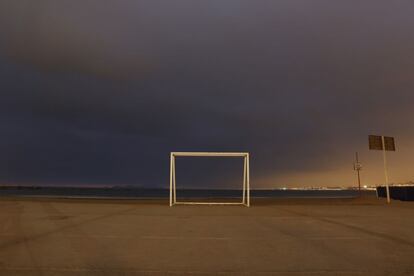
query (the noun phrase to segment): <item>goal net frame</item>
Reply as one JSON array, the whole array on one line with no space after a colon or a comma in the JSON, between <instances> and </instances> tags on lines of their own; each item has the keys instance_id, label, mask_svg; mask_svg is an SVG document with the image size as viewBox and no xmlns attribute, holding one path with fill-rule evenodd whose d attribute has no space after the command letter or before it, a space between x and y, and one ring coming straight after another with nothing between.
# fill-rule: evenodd
<instances>
[{"instance_id":1,"label":"goal net frame","mask_svg":"<svg viewBox=\"0 0 414 276\"><path fill-rule=\"evenodd\" d=\"M239 205L250 206L250 177L249 156L249 152L171 152L170 155L170 203L169 201L170 206L177 205ZM176 179L175 158L177 157L242 157L244 161L243 172L243 187L242 202L195 202L177 201L176 190Z\"/></svg>"}]
</instances>

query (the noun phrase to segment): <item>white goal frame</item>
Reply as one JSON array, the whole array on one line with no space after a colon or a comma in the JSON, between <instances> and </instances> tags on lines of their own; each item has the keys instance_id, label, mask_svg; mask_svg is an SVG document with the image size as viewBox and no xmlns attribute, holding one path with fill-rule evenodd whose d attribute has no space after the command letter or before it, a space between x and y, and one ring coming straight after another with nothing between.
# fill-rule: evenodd
<instances>
[{"instance_id":1,"label":"white goal frame","mask_svg":"<svg viewBox=\"0 0 414 276\"><path fill-rule=\"evenodd\" d=\"M245 152L171 152L170 157L170 207L177 204L186 205L244 205L248 207L250 206L250 180L249 153ZM181 202L177 201L176 194L176 184L175 161L175 157L179 157L241 157L244 159L243 178L243 189L242 202Z\"/></svg>"}]
</instances>

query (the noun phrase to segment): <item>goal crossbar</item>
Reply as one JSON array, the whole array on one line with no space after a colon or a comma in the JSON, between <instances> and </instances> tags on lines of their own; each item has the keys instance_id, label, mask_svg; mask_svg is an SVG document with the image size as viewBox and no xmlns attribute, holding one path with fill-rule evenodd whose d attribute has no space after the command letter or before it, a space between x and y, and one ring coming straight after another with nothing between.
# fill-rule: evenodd
<instances>
[{"instance_id":1,"label":"goal crossbar","mask_svg":"<svg viewBox=\"0 0 414 276\"><path fill-rule=\"evenodd\" d=\"M244 205L248 207L250 206L250 185L249 152L171 152L170 157L170 206L177 205ZM176 192L176 182L175 161L175 157L179 157L177 156L184 157L241 157L244 159L243 174L243 187L242 202L187 202L177 201Z\"/></svg>"}]
</instances>

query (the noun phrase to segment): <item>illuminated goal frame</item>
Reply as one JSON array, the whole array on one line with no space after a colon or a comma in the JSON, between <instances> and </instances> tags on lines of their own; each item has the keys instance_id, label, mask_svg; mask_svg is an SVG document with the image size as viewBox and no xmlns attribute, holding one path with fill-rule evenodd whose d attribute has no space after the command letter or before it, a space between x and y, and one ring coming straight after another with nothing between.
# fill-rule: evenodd
<instances>
[{"instance_id":1,"label":"illuminated goal frame","mask_svg":"<svg viewBox=\"0 0 414 276\"><path fill-rule=\"evenodd\" d=\"M170 207L177 204L186 205L244 205L248 207L250 206L250 182L249 153L245 152L171 152L170 157ZM241 157L244 159L243 178L243 189L242 202L177 202L176 193L176 184L175 161L175 157Z\"/></svg>"}]
</instances>

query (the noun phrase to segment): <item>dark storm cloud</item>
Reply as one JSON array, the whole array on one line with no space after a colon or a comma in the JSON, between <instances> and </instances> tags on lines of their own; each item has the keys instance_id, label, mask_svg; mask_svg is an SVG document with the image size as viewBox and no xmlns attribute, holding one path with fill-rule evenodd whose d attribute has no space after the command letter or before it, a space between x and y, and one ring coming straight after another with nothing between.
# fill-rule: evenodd
<instances>
[{"instance_id":1,"label":"dark storm cloud","mask_svg":"<svg viewBox=\"0 0 414 276\"><path fill-rule=\"evenodd\" d=\"M364 146L367 133L386 133L407 137L414 136L410 114L414 97L414 37L412 29L414 5L408 1L368 1L364 2L336 1L152 1L3 1L0 5L0 32L1 116L5 133L1 138L1 178L6 182L31 182L163 185L167 178L168 153L173 150L250 151L255 159L252 164L256 178L305 171L319 171L342 166L345 153Z\"/></svg>"}]
</instances>

